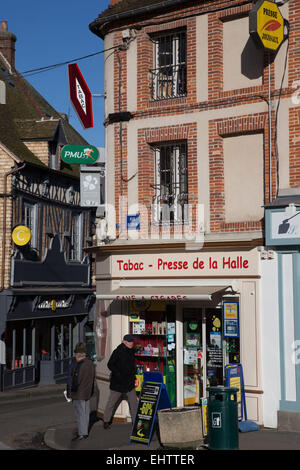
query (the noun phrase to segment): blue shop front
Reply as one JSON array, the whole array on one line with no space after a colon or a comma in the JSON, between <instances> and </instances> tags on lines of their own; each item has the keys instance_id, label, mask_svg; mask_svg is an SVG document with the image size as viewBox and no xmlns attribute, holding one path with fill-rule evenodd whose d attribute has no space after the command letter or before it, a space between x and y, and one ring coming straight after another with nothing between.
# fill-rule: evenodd
<instances>
[{"instance_id":1,"label":"blue shop front","mask_svg":"<svg viewBox=\"0 0 300 470\"><path fill-rule=\"evenodd\" d=\"M298 188L279 191L279 197L265 208L266 236L265 258L266 262L263 268L262 278L265 282L263 286L264 317L263 334L263 359L264 379L267 407L272 403L274 413L277 404L277 425L281 430L300 431L300 192ZM266 267L268 262L271 269Z\"/></svg>"}]
</instances>

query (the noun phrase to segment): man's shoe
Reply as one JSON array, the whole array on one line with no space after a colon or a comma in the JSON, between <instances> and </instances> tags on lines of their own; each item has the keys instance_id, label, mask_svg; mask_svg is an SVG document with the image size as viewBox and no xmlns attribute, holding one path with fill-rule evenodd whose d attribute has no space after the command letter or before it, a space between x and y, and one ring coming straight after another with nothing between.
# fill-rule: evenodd
<instances>
[{"instance_id":1,"label":"man's shoe","mask_svg":"<svg viewBox=\"0 0 300 470\"><path fill-rule=\"evenodd\" d=\"M73 441L79 441L85 439L89 438L88 437L88 435L78 435L71 440Z\"/></svg>"},{"instance_id":2,"label":"man's shoe","mask_svg":"<svg viewBox=\"0 0 300 470\"><path fill-rule=\"evenodd\" d=\"M104 426L103 424L104 429L106 429L110 428L110 423L108 422L104 422Z\"/></svg>"}]
</instances>

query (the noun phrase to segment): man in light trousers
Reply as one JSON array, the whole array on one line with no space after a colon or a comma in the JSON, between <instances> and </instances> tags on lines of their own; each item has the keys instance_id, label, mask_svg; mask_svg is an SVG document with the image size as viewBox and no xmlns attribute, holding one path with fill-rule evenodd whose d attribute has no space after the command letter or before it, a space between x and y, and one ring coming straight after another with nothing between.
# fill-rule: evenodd
<instances>
[{"instance_id":1,"label":"man in light trousers","mask_svg":"<svg viewBox=\"0 0 300 470\"><path fill-rule=\"evenodd\" d=\"M93 393L95 374L95 367L92 361L86 355L86 349L84 343L78 343L75 348L75 358L77 363L72 372L71 389L71 396L76 418L78 430L77 436L72 441L76 441L88 438L88 434L90 411L90 399Z\"/></svg>"}]
</instances>

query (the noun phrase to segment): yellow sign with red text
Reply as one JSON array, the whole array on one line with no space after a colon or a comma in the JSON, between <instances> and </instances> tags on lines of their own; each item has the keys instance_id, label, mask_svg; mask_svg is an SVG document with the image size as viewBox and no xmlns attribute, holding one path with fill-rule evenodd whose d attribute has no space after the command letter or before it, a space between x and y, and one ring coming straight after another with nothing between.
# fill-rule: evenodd
<instances>
[{"instance_id":1,"label":"yellow sign with red text","mask_svg":"<svg viewBox=\"0 0 300 470\"><path fill-rule=\"evenodd\" d=\"M270 1L264 0L260 0L250 12L249 15L249 30L251 35L255 37L258 42L266 49L274 51L278 50L284 39L284 27L285 21L277 5Z\"/></svg>"}]
</instances>

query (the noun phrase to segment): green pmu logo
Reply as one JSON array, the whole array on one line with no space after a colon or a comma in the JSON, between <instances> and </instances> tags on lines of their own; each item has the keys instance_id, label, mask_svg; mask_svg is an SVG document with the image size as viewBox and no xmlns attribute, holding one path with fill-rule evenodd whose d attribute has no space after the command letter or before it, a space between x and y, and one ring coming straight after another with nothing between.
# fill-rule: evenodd
<instances>
[{"instance_id":1,"label":"green pmu logo","mask_svg":"<svg viewBox=\"0 0 300 470\"><path fill-rule=\"evenodd\" d=\"M82 165L94 164L98 160L99 156L99 152L97 148L93 146L83 145L67 145L62 148L61 158L65 163L72 164L84 164Z\"/></svg>"}]
</instances>

